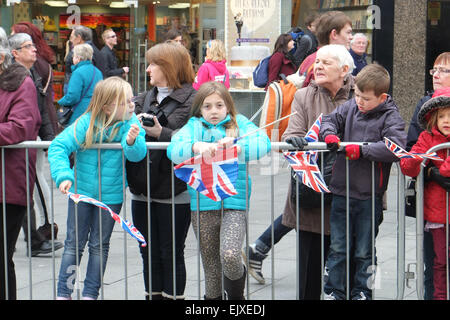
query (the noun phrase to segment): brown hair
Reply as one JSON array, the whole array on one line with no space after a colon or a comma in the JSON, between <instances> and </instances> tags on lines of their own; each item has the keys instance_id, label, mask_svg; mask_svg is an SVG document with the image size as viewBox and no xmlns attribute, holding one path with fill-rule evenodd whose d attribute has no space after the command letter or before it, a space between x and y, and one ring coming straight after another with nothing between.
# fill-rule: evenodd
<instances>
[{"instance_id":1,"label":"brown hair","mask_svg":"<svg viewBox=\"0 0 450 320\"><path fill-rule=\"evenodd\" d=\"M442 64L445 65L450 65L450 52L443 52L437 57L434 63L434 65Z\"/></svg>"},{"instance_id":2,"label":"brown hair","mask_svg":"<svg viewBox=\"0 0 450 320\"><path fill-rule=\"evenodd\" d=\"M355 84L360 91L364 92L372 90L374 91L375 96L379 97L380 95L389 91L390 83L390 76L387 70L382 66L376 63L368 65L361 70L358 74L355 79Z\"/></svg>"},{"instance_id":3,"label":"brown hair","mask_svg":"<svg viewBox=\"0 0 450 320\"><path fill-rule=\"evenodd\" d=\"M315 13L313 13L309 15L305 18L304 23L306 27L310 27L315 20L319 18L319 14Z\"/></svg>"},{"instance_id":4,"label":"brown hair","mask_svg":"<svg viewBox=\"0 0 450 320\"><path fill-rule=\"evenodd\" d=\"M429 132L432 132L432 129L437 126L438 116L438 110L440 109L436 109L432 111L429 117L427 123L426 121L426 126L425 130Z\"/></svg>"},{"instance_id":5,"label":"brown hair","mask_svg":"<svg viewBox=\"0 0 450 320\"><path fill-rule=\"evenodd\" d=\"M277 39L274 46L274 53L276 52L280 52L284 54L287 54L288 52L288 43L292 40L292 36L291 35L287 33L282 33Z\"/></svg>"},{"instance_id":6,"label":"brown hair","mask_svg":"<svg viewBox=\"0 0 450 320\"><path fill-rule=\"evenodd\" d=\"M190 54L184 46L172 43L162 43L154 46L149 49L146 54L146 57L148 64L155 64L160 67L166 78L169 88L177 89L182 87L184 83L192 84L195 78L195 74L192 66Z\"/></svg>"},{"instance_id":7,"label":"brown hair","mask_svg":"<svg viewBox=\"0 0 450 320\"><path fill-rule=\"evenodd\" d=\"M225 124L227 131L227 136L237 136L238 127L236 119L237 111L233 100L228 90L222 82L210 81L201 85L194 98L191 109L191 116L198 117L202 117L201 112L201 108L205 99L209 96L213 94L217 94L223 99L225 104L227 108L228 114L230 115L231 121Z\"/></svg>"},{"instance_id":8,"label":"brown hair","mask_svg":"<svg viewBox=\"0 0 450 320\"><path fill-rule=\"evenodd\" d=\"M165 35L164 39L165 41L169 41L173 40L178 37L183 35L182 34L179 30L173 28L169 30L168 30L166 34Z\"/></svg>"},{"instance_id":9,"label":"brown hair","mask_svg":"<svg viewBox=\"0 0 450 320\"><path fill-rule=\"evenodd\" d=\"M340 33L341 31L347 24L352 25L351 19L341 11L330 11L322 14L319 18L317 22L316 31L316 36L320 46L326 45L330 43L330 39L329 38L332 30L336 30L337 33Z\"/></svg>"}]
</instances>

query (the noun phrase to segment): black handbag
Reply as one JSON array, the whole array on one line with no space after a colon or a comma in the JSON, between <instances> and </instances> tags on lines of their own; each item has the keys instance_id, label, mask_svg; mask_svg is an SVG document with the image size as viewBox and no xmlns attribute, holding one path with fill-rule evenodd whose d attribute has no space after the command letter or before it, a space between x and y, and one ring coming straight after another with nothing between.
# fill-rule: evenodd
<instances>
[{"instance_id":1,"label":"black handbag","mask_svg":"<svg viewBox=\"0 0 450 320\"><path fill-rule=\"evenodd\" d=\"M291 170L291 201L295 204L298 196L299 202L299 207L303 209L321 208L321 193L317 192L305 185L300 181L299 182L298 195L296 191L297 189L297 176L295 171ZM320 170L321 168L321 161L324 161L323 165L323 169L322 176L328 187L331 180L332 173L332 169L336 158L336 152L319 152L319 157L317 163ZM327 205L331 203L332 197L332 193L324 193L324 204Z\"/></svg>"},{"instance_id":2,"label":"black handbag","mask_svg":"<svg viewBox=\"0 0 450 320\"><path fill-rule=\"evenodd\" d=\"M95 76L95 66L94 68L93 75L90 83L86 90L81 97L79 101L75 105L71 106L62 106L61 104L57 110L57 116L58 122L63 128L67 127L68 124L72 115L73 115L74 110L81 102L89 90L91 86Z\"/></svg>"},{"instance_id":3,"label":"black handbag","mask_svg":"<svg viewBox=\"0 0 450 320\"><path fill-rule=\"evenodd\" d=\"M74 106L62 106L60 105L57 111L58 124L59 123L63 128L67 127L69 121L73 113L73 108L75 108L78 104Z\"/></svg>"}]
</instances>

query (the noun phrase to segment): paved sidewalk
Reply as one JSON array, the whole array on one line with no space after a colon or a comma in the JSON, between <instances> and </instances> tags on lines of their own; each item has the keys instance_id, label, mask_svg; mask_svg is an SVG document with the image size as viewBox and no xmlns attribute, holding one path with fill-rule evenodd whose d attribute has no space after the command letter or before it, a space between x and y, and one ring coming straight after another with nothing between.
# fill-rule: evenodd
<instances>
[{"instance_id":1,"label":"paved sidewalk","mask_svg":"<svg viewBox=\"0 0 450 320\"><path fill-rule=\"evenodd\" d=\"M123 232L120 226L116 225L112 236L110 252L104 280L103 299L110 300L119 299L141 300L145 297L142 275L142 264L137 242ZM266 285L260 285L250 276L249 289L251 300L271 300L273 293L275 300L296 300L296 260L296 232L291 231L277 244L263 264L263 273L266 279ZM388 193L388 210L384 212L384 218L376 243L378 259L378 270L375 294L376 299L395 299L397 295L397 225L396 198L397 172L395 164L392 170ZM56 282L52 278L57 277L63 249L56 252L54 265L51 253L30 259L26 256L26 248L22 231L21 232L14 257L16 268L18 295L18 300L39 299L53 299ZM268 167L251 165L252 189L249 218L249 242L253 241L267 228L271 220L271 180ZM193 300L204 296L204 284L203 273L200 266L200 295L199 290L197 242L190 227L185 250L187 273L186 299ZM277 218L283 208L289 180L289 171L285 162L280 160L278 172L274 177L274 218ZM65 240L67 200L53 185L55 208L55 220L59 227L58 241ZM406 265L415 261L415 219L406 217ZM414 281L410 281L411 288L405 287L404 299L411 300L417 299ZM130 198L128 196L126 208L120 214L131 220ZM87 259L87 248L81 266L81 274L84 279ZM272 280L272 263L274 267L274 277Z\"/></svg>"}]
</instances>

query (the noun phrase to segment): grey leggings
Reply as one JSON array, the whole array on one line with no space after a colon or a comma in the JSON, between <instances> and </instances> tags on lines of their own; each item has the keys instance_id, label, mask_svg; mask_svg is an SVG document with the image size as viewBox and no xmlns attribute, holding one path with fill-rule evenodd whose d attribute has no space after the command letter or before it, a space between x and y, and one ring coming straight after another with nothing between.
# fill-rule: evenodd
<instances>
[{"instance_id":1,"label":"grey leggings","mask_svg":"<svg viewBox=\"0 0 450 320\"><path fill-rule=\"evenodd\" d=\"M226 277L231 280L235 280L242 277L244 270L241 255L241 250L246 231L246 212L238 210L224 210L222 220L221 210L215 210L213 211L200 211L200 247L201 255L205 277L205 295L209 298L215 298L222 295L222 269ZM198 240L197 230L197 211L191 211L191 220L195 234Z\"/></svg>"}]
</instances>

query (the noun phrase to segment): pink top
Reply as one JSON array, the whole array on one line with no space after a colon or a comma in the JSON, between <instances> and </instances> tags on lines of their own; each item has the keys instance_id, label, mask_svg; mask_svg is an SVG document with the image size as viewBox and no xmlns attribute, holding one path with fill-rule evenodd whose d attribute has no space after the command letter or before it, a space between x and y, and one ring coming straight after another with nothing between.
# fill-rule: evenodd
<instances>
[{"instance_id":1,"label":"pink top","mask_svg":"<svg viewBox=\"0 0 450 320\"><path fill-rule=\"evenodd\" d=\"M212 61L207 59L201 66L198 71L195 81L193 84L193 89L198 90L203 83L210 81L214 81L221 82L228 88L230 88L229 73L226 67L226 60L218 61Z\"/></svg>"}]
</instances>

